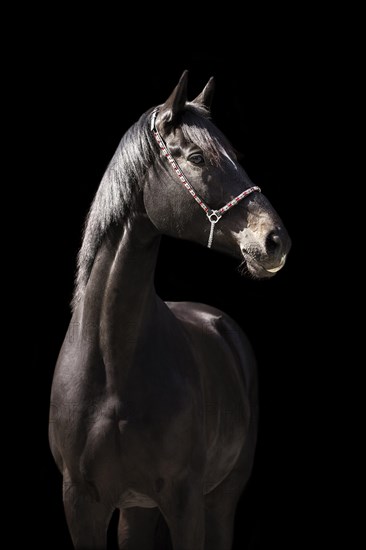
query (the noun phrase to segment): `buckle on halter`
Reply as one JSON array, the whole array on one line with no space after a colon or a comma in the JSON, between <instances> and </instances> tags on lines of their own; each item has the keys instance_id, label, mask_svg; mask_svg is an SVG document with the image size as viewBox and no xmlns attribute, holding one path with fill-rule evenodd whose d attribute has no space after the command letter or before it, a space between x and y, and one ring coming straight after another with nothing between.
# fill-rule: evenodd
<instances>
[{"instance_id":1,"label":"buckle on halter","mask_svg":"<svg viewBox=\"0 0 366 550\"><path fill-rule=\"evenodd\" d=\"M154 109L151 115L150 128L151 131L154 131L155 129L155 121L157 116L158 108Z\"/></svg>"},{"instance_id":2,"label":"buckle on halter","mask_svg":"<svg viewBox=\"0 0 366 550\"><path fill-rule=\"evenodd\" d=\"M207 216L211 224L216 224L222 217L222 215L220 215L216 212L219 212L214 210L210 213L212 214L207 214Z\"/></svg>"}]
</instances>

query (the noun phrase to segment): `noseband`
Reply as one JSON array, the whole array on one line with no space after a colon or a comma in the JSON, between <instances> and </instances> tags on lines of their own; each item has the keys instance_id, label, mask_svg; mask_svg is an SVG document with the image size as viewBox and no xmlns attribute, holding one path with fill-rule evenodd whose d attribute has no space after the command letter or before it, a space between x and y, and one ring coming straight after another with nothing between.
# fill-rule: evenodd
<instances>
[{"instance_id":1,"label":"noseband","mask_svg":"<svg viewBox=\"0 0 366 550\"><path fill-rule=\"evenodd\" d=\"M229 202L224 206L217 210L212 209L208 206L204 202L191 185L171 153L168 146L156 128L155 122L158 111L158 109L156 109L152 112L150 128L161 150L175 171L179 178L180 182L187 190L201 207L205 212L208 219L211 225L207 247L211 248L213 237L215 224L222 218L223 214L229 210L254 191L262 192L258 186L253 186L245 190Z\"/></svg>"}]
</instances>

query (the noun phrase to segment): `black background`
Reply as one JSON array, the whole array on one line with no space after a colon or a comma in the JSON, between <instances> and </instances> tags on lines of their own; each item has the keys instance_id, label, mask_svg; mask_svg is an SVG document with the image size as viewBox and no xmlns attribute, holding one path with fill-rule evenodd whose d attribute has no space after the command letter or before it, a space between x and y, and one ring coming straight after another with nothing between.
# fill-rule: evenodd
<instances>
[{"instance_id":1,"label":"black background","mask_svg":"<svg viewBox=\"0 0 366 550\"><path fill-rule=\"evenodd\" d=\"M31 419L24 432L30 439L30 465L21 480L32 500L20 514L31 526L23 531L15 526L17 541L38 540L50 548L71 549L62 507L61 479L50 453L47 439L49 396L54 366L69 320L76 258L84 219L105 169L124 132L149 108L166 100L185 68L189 70L188 97L195 98L212 74L217 82L212 112L214 121L243 155L242 162L253 183L260 186L282 218L294 243L284 269L269 281L252 281L239 276L235 260L189 243L163 238L156 275L156 289L163 299L202 301L220 308L232 315L249 335L259 363L261 413L258 446L252 478L238 508L234 548L298 547L302 542L313 540L313 532L323 524L318 489L314 482L323 466L316 447L322 436L313 414L320 396L314 378L321 377L309 356L319 328L307 321L309 310L322 324L322 298L315 303L311 284L320 275L309 257L309 238L318 214L316 208L309 221L308 200L323 174L317 160L321 148L327 108L324 89L333 61L331 48L321 43L322 23L310 18L273 28L270 20L256 22L255 31L250 20L235 30L236 40L223 40L220 29L230 33L232 18L200 31L197 20L160 27L156 13L142 30L136 25L136 31L127 35L129 24L124 18L122 33L116 32L117 20L110 30L105 20L93 23L66 17L41 25L25 42L20 80L26 89L21 137L28 141L31 153L27 172L33 184L28 191L32 205L32 240L30 270L33 279L30 330L33 346L31 374L25 380L32 386Z\"/></svg>"}]
</instances>

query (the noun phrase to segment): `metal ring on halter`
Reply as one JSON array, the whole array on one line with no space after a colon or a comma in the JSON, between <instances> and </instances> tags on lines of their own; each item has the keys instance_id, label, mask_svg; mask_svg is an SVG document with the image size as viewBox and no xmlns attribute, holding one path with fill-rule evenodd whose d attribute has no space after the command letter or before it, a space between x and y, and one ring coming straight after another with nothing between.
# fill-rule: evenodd
<instances>
[{"instance_id":1,"label":"metal ring on halter","mask_svg":"<svg viewBox=\"0 0 366 550\"><path fill-rule=\"evenodd\" d=\"M219 215L216 210L214 210L210 213L212 214L207 214L208 220L209 218L210 223L215 224L222 218L222 215ZM217 219L213 219L212 216L215 216L216 218Z\"/></svg>"}]
</instances>

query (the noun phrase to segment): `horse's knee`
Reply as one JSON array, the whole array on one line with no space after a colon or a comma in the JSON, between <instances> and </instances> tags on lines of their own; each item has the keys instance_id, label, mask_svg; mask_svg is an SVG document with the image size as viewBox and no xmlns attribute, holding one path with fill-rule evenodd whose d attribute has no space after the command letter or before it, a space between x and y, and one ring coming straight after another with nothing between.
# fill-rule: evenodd
<instances>
[{"instance_id":1,"label":"horse's knee","mask_svg":"<svg viewBox=\"0 0 366 550\"><path fill-rule=\"evenodd\" d=\"M158 508L147 509L136 507L121 510L119 521L118 532L119 548L129 550L152 550L156 548L158 532L158 526L161 515ZM158 548L166 548L162 544L158 544Z\"/></svg>"},{"instance_id":2,"label":"horse's knee","mask_svg":"<svg viewBox=\"0 0 366 550\"><path fill-rule=\"evenodd\" d=\"M65 514L69 530L74 546L76 550L84 550L87 548L91 550L101 550L106 548L107 540L107 531L110 519L113 511L111 507L99 501L95 497L95 493L88 484L75 482L66 478L63 483L63 497Z\"/></svg>"}]
</instances>

